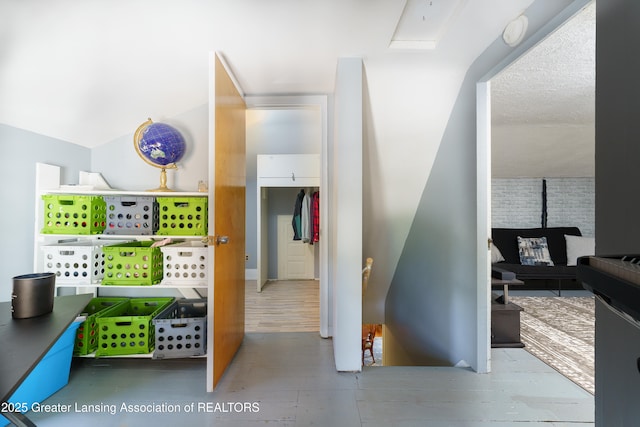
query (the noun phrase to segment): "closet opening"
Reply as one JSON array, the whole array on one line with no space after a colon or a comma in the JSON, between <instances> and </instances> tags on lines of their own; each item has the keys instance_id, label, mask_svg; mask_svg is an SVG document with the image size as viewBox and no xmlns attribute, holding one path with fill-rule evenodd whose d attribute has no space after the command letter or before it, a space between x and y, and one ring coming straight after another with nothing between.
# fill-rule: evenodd
<instances>
[{"instance_id":1,"label":"closet opening","mask_svg":"<svg viewBox=\"0 0 640 427\"><path fill-rule=\"evenodd\" d=\"M269 222L275 222L275 230L272 224L268 224L266 236L268 241L268 266L267 277L274 277L278 280L313 280L319 277L318 259L319 251L316 250L320 243L319 238L319 224L316 220L319 216L319 190L315 188L304 188L297 190L278 188L268 188L272 202L275 194L286 193L286 202L278 205L284 208L284 212L293 205L293 212L268 214Z\"/></svg>"}]
</instances>

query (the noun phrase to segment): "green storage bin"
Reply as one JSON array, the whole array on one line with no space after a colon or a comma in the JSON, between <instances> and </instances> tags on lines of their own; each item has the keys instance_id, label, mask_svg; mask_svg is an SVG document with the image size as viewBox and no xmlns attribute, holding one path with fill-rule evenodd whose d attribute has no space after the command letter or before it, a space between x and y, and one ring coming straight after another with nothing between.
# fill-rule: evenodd
<instances>
[{"instance_id":1,"label":"green storage bin","mask_svg":"<svg viewBox=\"0 0 640 427\"><path fill-rule=\"evenodd\" d=\"M123 244L104 246L103 251L105 260L104 269L104 276L102 281L102 285L114 285L147 286L157 284L162 280L163 274L163 256L160 247L151 247L154 242L150 241L138 241Z\"/></svg>"},{"instance_id":2,"label":"green storage bin","mask_svg":"<svg viewBox=\"0 0 640 427\"><path fill-rule=\"evenodd\" d=\"M44 213L42 234L65 234L84 235L99 234L103 232L106 226L106 204L102 196L72 195L43 195Z\"/></svg>"},{"instance_id":3,"label":"green storage bin","mask_svg":"<svg viewBox=\"0 0 640 427\"><path fill-rule=\"evenodd\" d=\"M203 236L207 234L207 225L208 217L207 210L208 201L206 197L158 197L157 200L159 208L159 220L157 235Z\"/></svg>"},{"instance_id":4,"label":"green storage bin","mask_svg":"<svg viewBox=\"0 0 640 427\"><path fill-rule=\"evenodd\" d=\"M114 308L127 302L130 298L110 297L98 297L92 299L82 311L82 315L86 316L86 319L81 323L76 331L76 338L75 340L73 354L77 356L82 356L92 353L97 349L99 334L97 321L98 317L105 316L112 312Z\"/></svg>"},{"instance_id":5,"label":"green storage bin","mask_svg":"<svg viewBox=\"0 0 640 427\"><path fill-rule=\"evenodd\" d=\"M155 341L155 331L152 322L157 315L175 300L171 297L161 297L159 298L133 298L109 311L108 315L98 317L97 320L99 333L98 346L95 353L96 357L135 354L146 354L154 351Z\"/></svg>"}]
</instances>

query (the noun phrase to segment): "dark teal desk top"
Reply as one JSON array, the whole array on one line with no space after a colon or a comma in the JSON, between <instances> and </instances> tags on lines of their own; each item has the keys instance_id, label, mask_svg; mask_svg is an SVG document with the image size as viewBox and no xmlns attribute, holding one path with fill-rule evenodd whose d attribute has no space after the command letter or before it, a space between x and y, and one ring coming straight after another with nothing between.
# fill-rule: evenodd
<instances>
[{"instance_id":1,"label":"dark teal desk top","mask_svg":"<svg viewBox=\"0 0 640 427\"><path fill-rule=\"evenodd\" d=\"M89 302L92 298L92 294L81 294L83 295L61 296L54 298L54 307L52 313L28 319L13 319L11 315L11 302L0 302L0 402L6 402L36 366Z\"/></svg>"}]
</instances>

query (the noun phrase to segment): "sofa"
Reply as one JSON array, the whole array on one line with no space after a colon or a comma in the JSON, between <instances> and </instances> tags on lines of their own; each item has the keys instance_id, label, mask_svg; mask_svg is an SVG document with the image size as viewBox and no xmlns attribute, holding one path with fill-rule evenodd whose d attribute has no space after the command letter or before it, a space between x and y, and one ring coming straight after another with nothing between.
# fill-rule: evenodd
<instances>
[{"instance_id":1,"label":"sofa","mask_svg":"<svg viewBox=\"0 0 640 427\"><path fill-rule=\"evenodd\" d=\"M559 291L570 288L582 289L581 285L576 281L576 256L593 255L593 238L583 238L578 227L550 227L548 228L492 228L492 266L515 273L517 279L524 281L526 286L522 289L555 289ZM538 239L542 237L546 238L546 249L552 265L547 264L548 259L537 258L545 249ZM521 256L518 237L522 238L524 260ZM533 249L525 245L533 241ZM531 256L527 256L527 250L531 250ZM569 242L569 259L567 242Z\"/></svg>"}]
</instances>

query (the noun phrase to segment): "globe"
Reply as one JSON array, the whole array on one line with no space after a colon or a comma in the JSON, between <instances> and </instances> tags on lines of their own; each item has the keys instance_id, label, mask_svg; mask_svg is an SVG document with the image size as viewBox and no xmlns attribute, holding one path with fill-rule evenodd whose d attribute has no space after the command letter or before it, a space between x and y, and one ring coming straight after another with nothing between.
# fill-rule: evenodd
<instances>
[{"instance_id":1,"label":"globe","mask_svg":"<svg viewBox=\"0 0 640 427\"><path fill-rule=\"evenodd\" d=\"M166 169L173 169L177 168L176 163L184 156L186 149L185 139L179 131L170 125L163 123L155 123L150 118L138 127L134 135L134 146L139 156L147 163L153 166L161 169L160 187L151 191L171 191L166 184Z\"/></svg>"}]
</instances>

